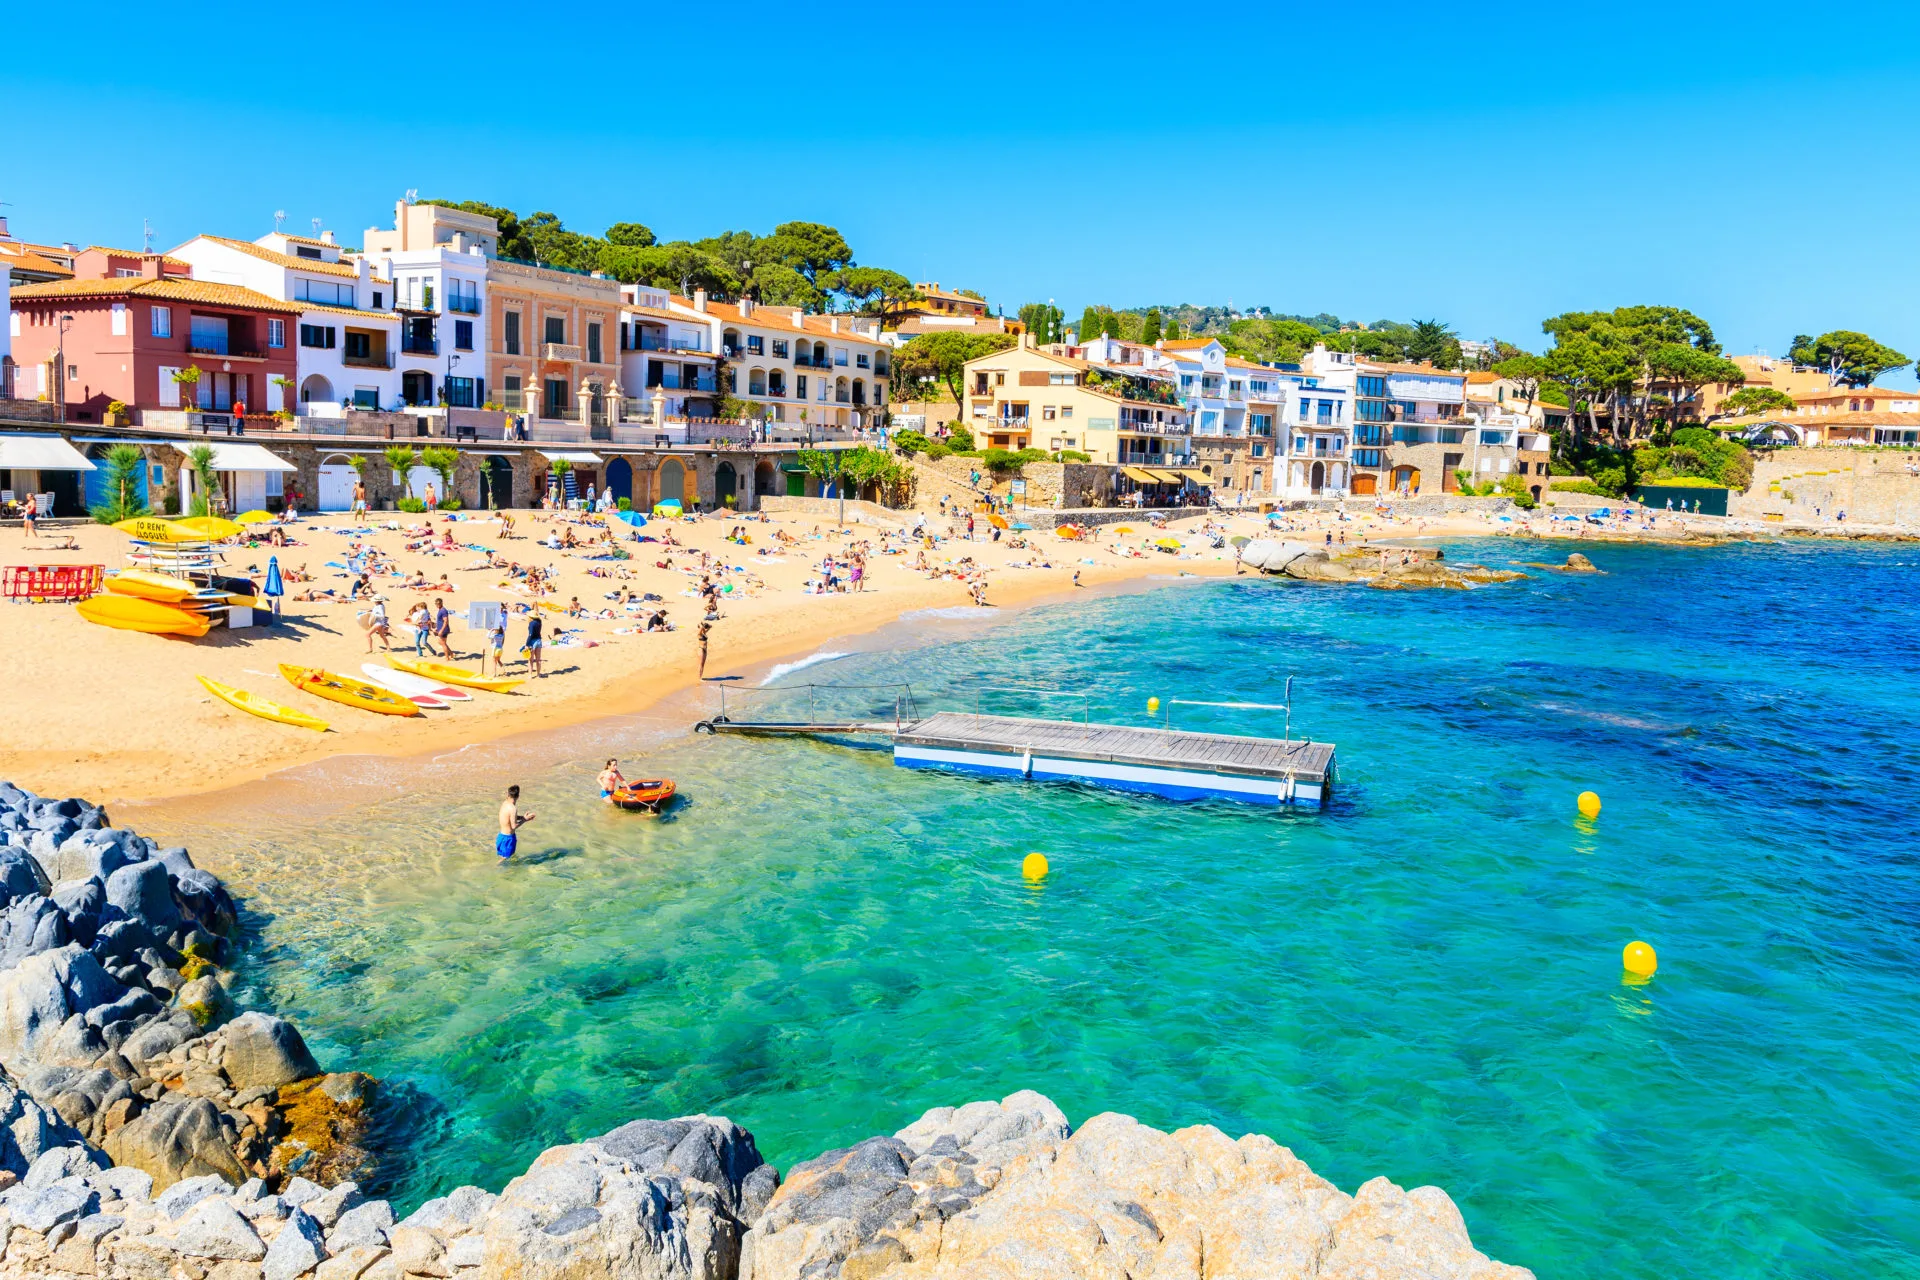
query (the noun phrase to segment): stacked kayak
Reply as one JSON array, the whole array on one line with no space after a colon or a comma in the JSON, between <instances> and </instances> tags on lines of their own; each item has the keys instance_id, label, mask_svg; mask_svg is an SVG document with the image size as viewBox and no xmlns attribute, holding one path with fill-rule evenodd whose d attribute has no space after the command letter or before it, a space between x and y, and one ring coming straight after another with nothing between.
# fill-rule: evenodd
<instances>
[{"instance_id":1,"label":"stacked kayak","mask_svg":"<svg viewBox=\"0 0 1920 1280\"><path fill-rule=\"evenodd\" d=\"M75 606L77 612L89 622L116 629L148 633L203 637L212 627L212 619L207 613L183 605L110 592L78 602Z\"/></svg>"},{"instance_id":2,"label":"stacked kayak","mask_svg":"<svg viewBox=\"0 0 1920 1280\"><path fill-rule=\"evenodd\" d=\"M447 664L429 661L416 657L407 657L396 653L389 657L390 664L399 670L447 685L504 694L524 682L524 677L487 677Z\"/></svg>"}]
</instances>

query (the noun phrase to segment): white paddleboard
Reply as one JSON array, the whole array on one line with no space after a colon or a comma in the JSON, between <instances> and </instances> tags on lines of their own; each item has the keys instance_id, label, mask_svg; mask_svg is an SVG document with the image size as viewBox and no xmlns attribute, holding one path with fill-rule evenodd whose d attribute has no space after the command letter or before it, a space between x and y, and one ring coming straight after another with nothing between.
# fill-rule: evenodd
<instances>
[{"instance_id":1,"label":"white paddleboard","mask_svg":"<svg viewBox=\"0 0 1920 1280\"><path fill-rule=\"evenodd\" d=\"M444 702L471 701L472 695L468 691L441 684L426 678L385 666L368 663L362 666L363 673L384 687L406 696L428 696Z\"/></svg>"},{"instance_id":2,"label":"white paddleboard","mask_svg":"<svg viewBox=\"0 0 1920 1280\"><path fill-rule=\"evenodd\" d=\"M394 687L384 677L399 674L388 668L369 663L362 665L362 671L371 681L408 699L424 709L449 709L450 705L449 701L429 693L412 692Z\"/></svg>"}]
</instances>

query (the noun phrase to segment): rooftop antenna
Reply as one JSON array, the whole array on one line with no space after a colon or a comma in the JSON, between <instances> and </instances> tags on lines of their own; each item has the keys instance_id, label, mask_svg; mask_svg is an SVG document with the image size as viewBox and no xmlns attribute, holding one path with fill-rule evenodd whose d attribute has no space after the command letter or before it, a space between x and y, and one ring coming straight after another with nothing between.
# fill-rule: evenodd
<instances>
[{"instance_id":1,"label":"rooftop antenna","mask_svg":"<svg viewBox=\"0 0 1920 1280\"><path fill-rule=\"evenodd\" d=\"M284 210L276 210L273 215L275 220L275 232L279 234L282 230L284 221L287 215Z\"/></svg>"},{"instance_id":2,"label":"rooftop antenna","mask_svg":"<svg viewBox=\"0 0 1920 1280\"><path fill-rule=\"evenodd\" d=\"M410 188L406 190L405 197L406 203L410 205L417 203L418 199L418 188Z\"/></svg>"},{"instance_id":3,"label":"rooftop antenna","mask_svg":"<svg viewBox=\"0 0 1920 1280\"><path fill-rule=\"evenodd\" d=\"M321 234L323 218L319 217L313 217L311 221L314 233L314 238L318 239Z\"/></svg>"},{"instance_id":4,"label":"rooftop antenna","mask_svg":"<svg viewBox=\"0 0 1920 1280\"><path fill-rule=\"evenodd\" d=\"M150 220L143 218L143 252L148 254L152 253L152 245L154 232L151 226Z\"/></svg>"}]
</instances>

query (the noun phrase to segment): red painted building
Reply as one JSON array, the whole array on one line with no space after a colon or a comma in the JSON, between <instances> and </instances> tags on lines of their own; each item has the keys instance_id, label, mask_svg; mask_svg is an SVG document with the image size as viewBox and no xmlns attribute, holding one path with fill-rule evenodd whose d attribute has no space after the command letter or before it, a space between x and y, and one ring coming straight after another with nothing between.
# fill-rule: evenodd
<instances>
[{"instance_id":1,"label":"red painted building","mask_svg":"<svg viewBox=\"0 0 1920 1280\"><path fill-rule=\"evenodd\" d=\"M250 415L272 412L286 402L274 378L295 379L298 306L238 286L183 278L170 261L156 255L123 255L128 259L88 253L99 278L82 277L17 287L10 295L16 397L64 403L68 422L102 422L112 400L135 410L201 409L225 412L242 402ZM199 370L198 382L182 383L173 374L190 368Z\"/></svg>"}]
</instances>

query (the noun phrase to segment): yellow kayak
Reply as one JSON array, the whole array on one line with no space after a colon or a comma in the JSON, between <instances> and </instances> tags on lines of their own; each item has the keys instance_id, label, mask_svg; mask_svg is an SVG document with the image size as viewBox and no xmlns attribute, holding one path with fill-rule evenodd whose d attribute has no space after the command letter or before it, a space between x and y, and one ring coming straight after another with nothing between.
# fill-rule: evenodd
<instances>
[{"instance_id":1,"label":"yellow kayak","mask_svg":"<svg viewBox=\"0 0 1920 1280\"><path fill-rule=\"evenodd\" d=\"M317 731L325 732L329 728L328 723L298 710L267 700L245 690L220 683L202 675L195 677L210 693L238 709L261 718Z\"/></svg>"},{"instance_id":2,"label":"yellow kayak","mask_svg":"<svg viewBox=\"0 0 1920 1280\"><path fill-rule=\"evenodd\" d=\"M74 609L87 621L112 628L156 634L171 634L203 638L211 626L211 618L177 605L131 596L108 593L95 596L77 603Z\"/></svg>"},{"instance_id":3,"label":"yellow kayak","mask_svg":"<svg viewBox=\"0 0 1920 1280\"><path fill-rule=\"evenodd\" d=\"M150 600L168 604L177 604L191 599L200 591L195 583L167 574L144 569L127 569L106 577L104 584L107 591L124 596Z\"/></svg>"},{"instance_id":4,"label":"yellow kayak","mask_svg":"<svg viewBox=\"0 0 1920 1280\"><path fill-rule=\"evenodd\" d=\"M308 693L346 705L384 714L407 716L423 715L421 708L410 700L368 682L319 669L280 663L279 671L290 683Z\"/></svg>"},{"instance_id":5,"label":"yellow kayak","mask_svg":"<svg viewBox=\"0 0 1920 1280\"><path fill-rule=\"evenodd\" d=\"M485 677L448 664L438 663L394 653L388 656L388 663L396 669L452 685L504 694L524 682L524 678L500 677Z\"/></svg>"}]
</instances>

